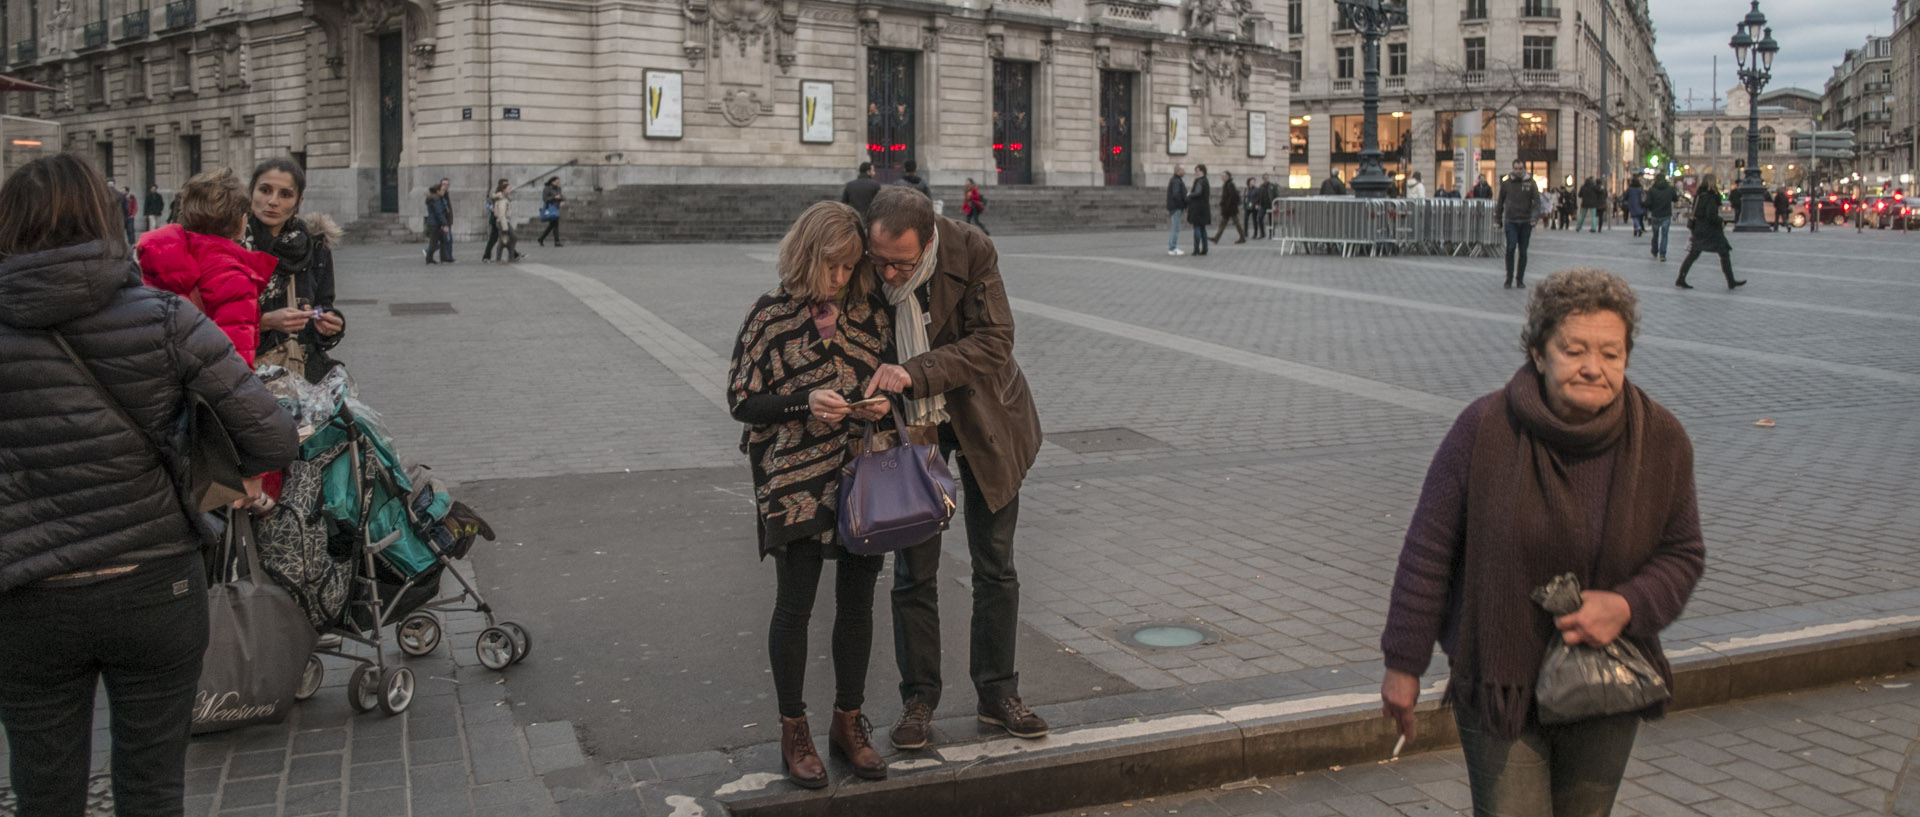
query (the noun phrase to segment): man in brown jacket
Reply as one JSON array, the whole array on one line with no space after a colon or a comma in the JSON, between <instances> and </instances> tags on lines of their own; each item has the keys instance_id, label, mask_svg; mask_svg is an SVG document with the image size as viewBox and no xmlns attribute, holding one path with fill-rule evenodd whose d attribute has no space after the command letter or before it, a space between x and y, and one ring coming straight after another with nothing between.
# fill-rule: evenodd
<instances>
[{"instance_id":1,"label":"man in brown jacket","mask_svg":"<svg viewBox=\"0 0 1920 817\"><path fill-rule=\"evenodd\" d=\"M978 719L1024 739L1046 736L1048 724L1021 703L1014 664L1019 588L1012 556L1021 482L1039 450L1042 429L1023 373L1013 357L1014 325L992 242L975 228L935 214L928 198L897 185L877 193L868 211L870 257L884 281L883 292L893 307L899 365L881 365L866 393L889 392L905 397L909 424L936 425L942 451L957 461L972 568L973 605L969 669L978 697ZM905 711L890 733L894 746L917 750L930 742L932 714L939 704L941 648L936 576L941 558L940 536L896 553L893 601L896 656Z\"/></svg>"}]
</instances>

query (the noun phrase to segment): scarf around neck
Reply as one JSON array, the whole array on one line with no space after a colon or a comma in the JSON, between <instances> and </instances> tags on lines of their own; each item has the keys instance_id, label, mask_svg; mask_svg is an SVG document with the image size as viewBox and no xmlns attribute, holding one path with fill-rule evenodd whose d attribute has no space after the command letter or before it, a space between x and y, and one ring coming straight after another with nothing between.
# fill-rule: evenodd
<instances>
[{"instance_id":1,"label":"scarf around neck","mask_svg":"<svg viewBox=\"0 0 1920 817\"><path fill-rule=\"evenodd\" d=\"M929 281L937 267L940 239L936 225L931 239L923 253L919 265L905 285L896 286L883 282L883 290L894 311L894 330L897 358L902 364L930 350L926 316L914 292ZM909 399L906 408L906 419L911 425L931 425L947 422L944 394L933 394Z\"/></svg>"},{"instance_id":2,"label":"scarf around neck","mask_svg":"<svg viewBox=\"0 0 1920 817\"><path fill-rule=\"evenodd\" d=\"M1466 525L1459 588L1458 644L1452 657L1447 699L1477 712L1483 728L1506 739L1516 739L1529 721L1537 672L1549 640L1558 636L1552 617L1531 602L1530 591L1561 573L1575 573L1585 588L1610 589L1626 581L1652 554L1667 521L1673 494L1672 473L1658 454L1676 444L1677 424L1650 421L1657 408L1640 389L1623 380L1621 396L1594 418L1578 425L1559 418L1547 405L1538 369L1529 361L1490 402L1476 434L1468 476ZM1600 542L1590 542L1584 500L1572 482L1569 463L1607 454L1614 457ZM1632 639L1664 675L1670 671L1655 638Z\"/></svg>"},{"instance_id":3,"label":"scarf around neck","mask_svg":"<svg viewBox=\"0 0 1920 817\"><path fill-rule=\"evenodd\" d=\"M283 225L279 235L275 236L265 224L253 216L249 216L248 229L242 243L247 249L269 253L279 260L274 274L262 291L259 300L262 313L289 306L289 294L297 296L298 278L305 274L312 261L315 248L319 245L299 216L291 216Z\"/></svg>"}]
</instances>

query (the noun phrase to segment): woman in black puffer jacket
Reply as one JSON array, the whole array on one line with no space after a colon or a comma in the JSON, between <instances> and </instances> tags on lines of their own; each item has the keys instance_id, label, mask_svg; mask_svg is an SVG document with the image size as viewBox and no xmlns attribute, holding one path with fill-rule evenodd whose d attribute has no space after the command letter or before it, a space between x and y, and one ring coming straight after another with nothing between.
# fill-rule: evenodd
<instances>
[{"instance_id":1,"label":"woman in black puffer jacket","mask_svg":"<svg viewBox=\"0 0 1920 817\"><path fill-rule=\"evenodd\" d=\"M112 721L113 795L122 815L179 815L183 808L185 755L208 624L204 571L196 538L165 468L142 437L163 441L191 391L209 401L235 442L244 474L279 470L298 453L295 426L214 323L176 295L144 287L124 239L121 217L100 176L80 158L62 154L30 162L0 186L0 718L9 742L12 785L21 814L80 815L86 808L93 700L97 679L105 679ZM140 428L132 428L61 348L56 331Z\"/></svg>"}]
</instances>

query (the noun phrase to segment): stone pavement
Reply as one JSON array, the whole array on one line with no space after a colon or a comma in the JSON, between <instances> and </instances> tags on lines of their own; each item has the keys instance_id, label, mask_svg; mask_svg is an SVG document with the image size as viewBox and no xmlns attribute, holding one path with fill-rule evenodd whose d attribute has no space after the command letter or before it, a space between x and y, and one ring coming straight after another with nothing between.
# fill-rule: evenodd
<instances>
[{"instance_id":1,"label":"stone pavement","mask_svg":"<svg viewBox=\"0 0 1920 817\"><path fill-rule=\"evenodd\" d=\"M1022 623L1064 662L1112 678L1040 708L1054 719L1092 720L1106 696L1128 708L1294 684L1323 688L1378 679L1377 637L1400 538L1431 452L1461 406L1505 381L1516 365L1525 294L1500 290L1498 263L1485 259L1280 257L1271 244L1224 245L1206 258L1167 258L1156 232L1017 237L997 241L1019 321L1018 347L1050 438L1027 485L1021 531ZM1672 289L1673 263L1651 262L1626 234L1535 233L1531 280L1574 263L1598 263L1629 277L1642 293L1642 332L1629 376L1678 415L1694 438L1710 568L1686 615L1666 636L1676 653L1913 626L1920 599L1915 473L1920 431L1920 284L1909 240L1896 234L1735 235L1735 260L1751 285L1727 294L1703 268L1692 293ZM339 351L407 454L479 492L580 522L520 526L519 511L489 510L504 539L475 557L490 593L521 594L514 561L540 557L574 580L660 550L667 529L641 526L610 536L590 524L621 509L539 481L573 475L657 474L689 493L635 494L629 503L673 502L695 491L742 496L738 429L717 406L716 382L747 304L772 285L772 245L538 248L519 266L478 265L471 244L454 267L422 267L414 247L352 247L338 254L350 338ZM403 718L346 715L340 689L325 690L288 724L197 741L192 803L211 812L401 814L577 813L634 802L634 781L730 770L735 777L779 771L777 762L747 769L710 750L752 749L774 735L768 695L647 697L683 668L721 660L717 641L597 682L634 688L626 700L554 694L553 672L587 676L647 644L586 649L543 640L538 659L501 677L471 664L472 620L455 621L452 654L414 660L422 698ZM744 539L718 542L704 575L661 577L743 597L700 623L728 637L725 661L754 667L770 581ZM614 712L648 707L742 726L728 743L674 741L674 729L645 758L615 752ZM608 605L642 590L631 584L589 593L546 589L503 608L541 635L617 618ZM1216 637L1192 649L1151 650L1124 640L1127 629L1160 621L1201 626ZM893 720L891 647L877 640L869 688L874 722ZM964 544L949 536L950 597L964 581ZM396 305L446 302L452 315L393 314ZM973 702L956 693L939 714L961 715ZM649 814L679 809L641 795ZM698 532L713 520L689 519L676 526ZM733 679L771 687L758 673Z\"/></svg>"},{"instance_id":2,"label":"stone pavement","mask_svg":"<svg viewBox=\"0 0 1920 817\"><path fill-rule=\"evenodd\" d=\"M1914 693L1915 674L1879 678L1680 713L1642 726L1612 814L1616 817L1815 817L1874 817L1914 814L1894 809L1899 777L1920 737L1920 699ZM1254 778L1207 790L1051 812L1042 817L1429 817L1472 814L1463 756L1456 748L1386 761L1278 777Z\"/></svg>"}]
</instances>

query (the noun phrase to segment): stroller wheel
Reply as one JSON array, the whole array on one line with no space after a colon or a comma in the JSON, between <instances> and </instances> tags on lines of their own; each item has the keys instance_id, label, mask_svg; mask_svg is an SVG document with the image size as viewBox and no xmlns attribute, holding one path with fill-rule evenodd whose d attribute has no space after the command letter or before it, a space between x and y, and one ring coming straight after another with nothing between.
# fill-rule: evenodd
<instances>
[{"instance_id":1,"label":"stroller wheel","mask_svg":"<svg viewBox=\"0 0 1920 817\"><path fill-rule=\"evenodd\" d=\"M371 711L381 704L381 688L379 672L373 664L359 664L354 669L347 688L349 703L356 712L363 713Z\"/></svg>"},{"instance_id":2,"label":"stroller wheel","mask_svg":"<svg viewBox=\"0 0 1920 817\"><path fill-rule=\"evenodd\" d=\"M497 626L507 631L514 643L515 653L512 663L518 664L525 659L531 650L532 638L529 631L517 622L503 621Z\"/></svg>"},{"instance_id":3,"label":"stroller wheel","mask_svg":"<svg viewBox=\"0 0 1920 817\"><path fill-rule=\"evenodd\" d=\"M417 612L406 617L396 630L396 639L402 652L411 656L423 656L433 652L441 638L442 628L438 618L431 613Z\"/></svg>"},{"instance_id":4,"label":"stroller wheel","mask_svg":"<svg viewBox=\"0 0 1920 817\"><path fill-rule=\"evenodd\" d=\"M317 654L310 654L303 672L300 683L295 693L295 701L303 701L309 699L318 691L324 681L324 666Z\"/></svg>"},{"instance_id":5,"label":"stroller wheel","mask_svg":"<svg viewBox=\"0 0 1920 817\"><path fill-rule=\"evenodd\" d=\"M483 629L476 642L476 654L481 664L489 669L498 671L503 670L515 661L518 653L517 645L507 630L496 626Z\"/></svg>"},{"instance_id":6,"label":"stroller wheel","mask_svg":"<svg viewBox=\"0 0 1920 817\"><path fill-rule=\"evenodd\" d=\"M415 679L412 670L406 667L396 667L387 670L381 677L380 682L381 693L378 704L382 712L390 716L404 712L410 704L415 691Z\"/></svg>"}]
</instances>

